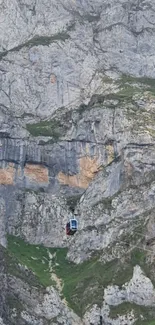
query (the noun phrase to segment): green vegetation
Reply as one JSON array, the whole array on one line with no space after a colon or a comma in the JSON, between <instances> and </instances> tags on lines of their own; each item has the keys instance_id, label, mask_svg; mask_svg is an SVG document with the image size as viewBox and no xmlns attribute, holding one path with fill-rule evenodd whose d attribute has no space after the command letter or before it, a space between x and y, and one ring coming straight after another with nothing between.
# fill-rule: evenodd
<instances>
[{"instance_id":1,"label":"green vegetation","mask_svg":"<svg viewBox=\"0 0 155 325\"><path fill-rule=\"evenodd\" d=\"M137 112L136 105L134 101L133 96L137 94L140 96L146 91L150 92L151 94L155 95L155 79L147 78L138 78L126 75L121 75L123 76L119 79L115 81L112 79L106 76L103 77L103 84L112 84L118 87L118 91L114 93L110 93L104 96L102 95L93 95L88 105L82 104L80 106L77 110L80 114L81 115L82 115L84 111L93 109L91 108L95 106L105 107L109 107L112 109L117 106L119 105L117 104L110 104L106 103L107 100L117 100L119 104L124 102L132 104L133 107L128 107L128 110L130 114L133 118L135 116L137 123L137 118L135 115ZM143 117L142 122L143 124L144 119ZM134 108L135 107L134 113L133 111L132 111ZM154 134L155 131L151 130ZM105 100L105 105L104 106L104 102Z\"/></svg>"},{"instance_id":2,"label":"green vegetation","mask_svg":"<svg viewBox=\"0 0 155 325\"><path fill-rule=\"evenodd\" d=\"M142 306L133 303L125 302L117 306L111 306L110 311L110 317L113 318L113 319L118 317L118 315L125 315L131 312L132 310L136 319L137 317L137 321L133 324L136 325L155 325L155 320L153 320L155 317L155 312L154 308ZM140 317L141 314L141 319L139 319Z\"/></svg>"},{"instance_id":3,"label":"green vegetation","mask_svg":"<svg viewBox=\"0 0 155 325\"><path fill-rule=\"evenodd\" d=\"M123 284L131 279L133 272L133 267L138 264L147 271L145 265L145 257L144 253L137 249L133 250L130 256L122 263L120 260L116 259L110 262L104 263L99 261L100 253L96 254L89 260L77 265L71 262L66 259L67 252L67 248L48 248L38 245L31 245L25 242L20 238L12 236L8 236L8 252L16 262L27 266L29 270L33 272L36 277L36 282L45 287L51 285L57 285L51 278L51 271L50 266L60 281L62 281L62 295L67 300L68 304L79 316L83 315L88 307L97 304L101 306L103 302L104 288L110 284L116 284L121 287ZM11 264L8 268L8 272L17 276L21 277L17 266L13 266L12 261ZM117 310L112 310L113 316L117 313ZM123 305L122 313L125 307L126 309L128 305Z\"/></svg>"},{"instance_id":4,"label":"green vegetation","mask_svg":"<svg viewBox=\"0 0 155 325\"><path fill-rule=\"evenodd\" d=\"M106 75L104 75L102 79L103 84L112 84L116 82L113 80L113 79Z\"/></svg>"},{"instance_id":5,"label":"green vegetation","mask_svg":"<svg viewBox=\"0 0 155 325\"><path fill-rule=\"evenodd\" d=\"M110 100L117 100L120 102L124 102L124 101L128 102L132 102L132 99L135 94L141 94L144 89L143 89L144 87L145 86L140 84L140 80L137 78L132 77L125 75L121 75L123 76L115 81L112 79L108 77L103 77L103 83L109 84L113 84L113 85L118 87L119 90L118 91L114 93L110 93L105 96L105 99ZM149 85L148 86L149 88Z\"/></svg>"},{"instance_id":6,"label":"green vegetation","mask_svg":"<svg viewBox=\"0 0 155 325\"><path fill-rule=\"evenodd\" d=\"M67 30L62 30L64 31L59 32L56 34L49 36L35 36L31 39L9 50L6 50L2 52L0 52L0 60L4 57L10 52L17 52L21 50L21 49L25 47L30 48L34 46L38 46L42 45L44 46L48 46L52 43L57 41L66 42L64 41L70 38L70 35L67 33L71 30L74 29L75 24L74 23L69 26L68 26Z\"/></svg>"},{"instance_id":7,"label":"green vegetation","mask_svg":"<svg viewBox=\"0 0 155 325\"><path fill-rule=\"evenodd\" d=\"M102 304L103 300L104 287L105 287L113 281L115 270L115 262L117 261L110 262L106 264L102 264L98 262L97 258L94 258L90 260L79 265L74 265L70 270L69 268L67 273L65 267L64 274L60 273L64 281L63 293L69 303L70 306L75 310L77 314L82 315L86 310L87 306L91 306L95 303L100 306Z\"/></svg>"},{"instance_id":8,"label":"green vegetation","mask_svg":"<svg viewBox=\"0 0 155 325\"><path fill-rule=\"evenodd\" d=\"M116 81L113 81L114 84L118 85L118 86L120 90L116 93L111 93L105 96L105 99L109 99L118 100L122 102L123 101L132 102L133 96L136 94L140 94L140 95L145 91L147 91L155 95L155 79L147 78L141 77L143 78L138 78L126 75L122 75L122 77ZM105 78L105 81L104 80L104 77L103 80L105 83L112 83L111 79L107 78Z\"/></svg>"},{"instance_id":9,"label":"green vegetation","mask_svg":"<svg viewBox=\"0 0 155 325\"><path fill-rule=\"evenodd\" d=\"M127 75L122 75L121 79L117 80L117 82L120 86L127 87L131 87L140 91L140 90L144 91L145 90L151 92L154 96L155 94L155 79L143 77L139 77L139 78Z\"/></svg>"},{"instance_id":10,"label":"green vegetation","mask_svg":"<svg viewBox=\"0 0 155 325\"><path fill-rule=\"evenodd\" d=\"M148 308L146 307L135 304L133 303L125 302L123 303L122 303L116 306L111 306L110 311L110 317L113 318L117 318L118 315L124 315L128 313L133 310L134 312L135 318L137 314L138 315L143 314L143 313L148 311Z\"/></svg>"},{"instance_id":11,"label":"green vegetation","mask_svg":"<svg viewBox=\"0 0 155 325\"><path fill-rule=\"evenodd\" d=\"M50 120L44 120L37 123L30 124L26 124L26 127L27 129L30 133L31 134L36 137L39 136L52 137L51 139L46 142L43 141L42 143L40 141L40 144L47 144L53 143L57 141L60 137L64 136L68 129L70 128L71 124L71 116L72 112L71 111L67 111L63 110L62 112L62 108L58 110L57 111L57 118L54 117Z\"/></svg>"},{"instance_id":12,"label":"green vegetation","mask_svg":"<svg viewBox=\"0 0 155 325\"><path fill-rule=\"evenodd\" d=\"M31 286L33 286L42 287L42 286L39 280L36 276L32 271L31 269L23 268L24 263L21 262L12 252L7 250L4 254L5 255L5 259L7 272L13 276L17 277L26 282ZM22 264L22 268L21 266Z\"/></svg>"},{"instance_id":13,"label":"green vegetation","mask_svg":"<svg viewBox=\"0 0 155 325\"><path fill-rule=\"evenodd\" d=\"M51 280L51 276L49 268L49 259L48 252L46 248L42 246L31 245L27 243L26 243L21 239L17 237L12 236L8 236L8 251L14 255L20 264L25 265L33 272L34 272L41 284L45 286L52 285L53 281ZM13 271L14 273L14 270L10 271L12 272Z\"/></svg>"},{"instance_id":14,"label":"green vegetation","mask_svg":"<svg viewBox=\"0 0 155 325\"><path fill-rule=\"evenodd\" d=\"M54 138L56 140L58 140L60 136L62 136L63 131L62 133L63 128L61 122L54 119L50 121L42 121L38 123L31 124L27 124L26 127L30 134L36 137L39 136L50 136Z\"/></svg>"},{"instance_id":15,"label":"green vegetation","mask_svg":"<svg viewBox=\"0 0 155 325\"><path fill-rule=\"evenodd\" d=\"M124 102L124 101L128 102L132 102L132 98L135 94L140 93L143 91L139 88L135 86L127 84L120 84L120 90L116 93L111 93L105 96L105 99L114 100L118 100L120 102Z\"/></svg>"},{"instance_id":16,"label":"green vegetation","mask_svg":"<svg viewBox=\"0 0 155 325\"><path fill-rule=\"evenodd\" d=\"M15 47L7 51L7 50L3 52L0 52L0 60L4 57L10 52L17 52L21 50L22 48L26 47L30 48L34 46L40 46L38 45L48 46L55 41L60 40L60 41L64 41L70 37L66 32L62 32L55 35L49 36L36 36L31 39L30 40Z\"/></svg>"},{"instance_id":17,"label":"green vegetation","mask_svg":"<svg viewBox=\"0 0 155 325\"><path fill-rule=\"evenodd\" d=\"M121 78L122 83L137 83L152 87L154 87L155 90L155 79L151 78L143 77L136 77L124 74L123 74Z\"/></svg>"},{"instance_id":18,"label":"green vegetation","mask_svg":"<svg viewBox=\"0 0 155 325\"><path fill-rule=\"evenodd\" d=\"M132 99L133 95L137 94L135 93L140 93L141 91L138 87L134 86L136 87L130 85L126 85L124 84L122 88L117 94L118 97L123 100L123 99L127 100L130 99L128 100Z\"/></svg>"},{"instance_id":19,"label":"green vegetation","mask_svg":"<svg viewBox=\"0 0 155 325\"><path fill-rule=\"evenodd\" d=\"M141 266L144 271L147 271L145 267L145 259L146 259L145 255L142 250L141 252L139 249L135 248L136 249L133 249L129 255L130 256L126 256L124 263L119 262L118 265L117 271L115 275L114 282L116 284L121 288L123 284L127 282L131 279L133 274L133 270L134 266L139 265Z\"/></svg>"},{"instance_id":20,"label":"green vegetation","mask_svg":"<svg viewBox=\"0 0 155 325\"><path fill-rule=\"evenodd\" d=\"M110 313L110 317L113 318L117 318L118 315L125 315L131 311L132 309L134 313L134 314L137 319L134 325L155 325L154 321L155 317L155 311L153 307L147 307L134 304L134 303L125 302L117 306L111 306ZM124 283L130 280L132 276L133 268L136 265L140 265L143 270L148 277L151 278L151 269L146 260L146 256L144 252L142 250L135 248L131 253L129 257L126 260L124 265L124 269L122 269L122 274L118 273L121 277L121 281ZM140 314L143 318L143 321L140 317ZM117 277L116 281L118 285ZM152 278L152 283L153 281L153 276Z\"/></svg>"},{"instance_id":21,"label":"green vegetation","mask_svg":"<svg viewBox=\"0 0 155 325\"><path fill-rule=\"evenodd\" d=\"M25 43L26 48L27 47L30 47L39 45L43 45L43 46L47 45L47 46L54 42L55 41L64 41L70 38L69 34L65 31L61 31L63 32L60 32L54 35L50 36L36 36L31 39Z\"/></svg>"},{"instance_id":22,"label":"green vegetation","mask_svg":"<svg viewBox=\"0 0 155 325\"><path fill-rule=\"evenodd\" d=\"M103 288L114 281L116 266L119 262L113 261L106 264L103 264L99 262L97 257L94 257L90 260L79 265L69 262L66 258L67 252L67 248L50 248L48 249L42 246L31 245L25 242L21 239L13 236L8 236L8 251L15 256L19 263L27 266L32 271L33 271L40 282L43 286L54 285L53 280L51 280L51 275L49 265L50 260L49 253L52 254L51 264L53 272L57 275L57 277L63 281L63 288L62 293L70 306L72 308L80 315L84 313L88 305L92 305L94 303L101 304L103 299ZM12 267L8 272L13 272Z\"/></svg>"},{"instance_id":23,"label":"green vegetation","mask_svg":"<svg viewBox=\"0 0 155 325\"><path fill-rule=\"evenodd\" d=\"M121 285L129 278L125 278L126 270L123 272L124 276L120 276L122 266L118 260L116 260L103 264L98 261L98 256L95 256L90 260L78 265L77 265L66 260L67 248L50 248L48 249L42 246L31 245L18 238L13 236L8 236L8 249L10 253L14 255L21 264L26 265L29 269L33 271L42 285L46 286L54 284L51 276L49 265L50 260L49 253L53 256L51 263L53 271L63 282L63 288L62 292L71 307L80 315L84 313L88 305L92 305L94 303L101 305L103 298L104 289L109 283L115 283ZM130 278L132 275L132 271L131 269Z\"/></svg>"},{"instance_id":24,"label":"green vegetation","mask_svg":"<svg viewBox=\"0 0 155 325\"><path fill-rule=\"evenodd\" d=\"M134 266L137 264L138 264L143 267L146 263L146 258L145 254L143 250L140 250L136 248L131 252L131 265Z\"/></svg>"}]
</instances>

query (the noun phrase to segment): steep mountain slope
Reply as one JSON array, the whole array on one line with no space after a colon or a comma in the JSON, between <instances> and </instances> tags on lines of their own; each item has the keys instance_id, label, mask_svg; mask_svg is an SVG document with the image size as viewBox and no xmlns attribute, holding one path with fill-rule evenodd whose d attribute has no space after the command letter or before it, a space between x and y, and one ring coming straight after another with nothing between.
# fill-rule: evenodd
<instances>
[{"instance_id":1,"label":"steep mountain slope","mask_svg":"<svg viewBox=\"0 0 155 325\"><path fill-rule=\"evenodd\" d=\"M155 325L155 277L154 273L155 221L155 74L154 66L155 62L154 46L155 42L154 20L155 8L153 1L79 0L51 1L45 0L4 1L0 0L0 19L1 23L0 44L0 182L0 276L1 280L0 301L0 325L48 325L52 324L85 325L91 324L118 325ZM78 214L79 229L75 236L68 238L65 233L65 225L74 211Z\"/></svg>"}]
</instances>

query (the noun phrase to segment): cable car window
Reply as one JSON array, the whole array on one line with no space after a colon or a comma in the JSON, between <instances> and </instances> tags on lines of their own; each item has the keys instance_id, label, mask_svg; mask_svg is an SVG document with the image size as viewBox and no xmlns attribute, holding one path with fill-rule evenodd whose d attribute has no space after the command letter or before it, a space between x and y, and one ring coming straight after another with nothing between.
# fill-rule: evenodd
<instances>
[{"instance_id":1,"label":"cable car window","mask_svg":"<svg viewBox=\"0 0 155 325\"><path fill-rule=\"evenodd\" d=\"M72 220L71 224L72 226L72 228L77 228L77 221L76 220Z\"/></svg>"}]
</instances>

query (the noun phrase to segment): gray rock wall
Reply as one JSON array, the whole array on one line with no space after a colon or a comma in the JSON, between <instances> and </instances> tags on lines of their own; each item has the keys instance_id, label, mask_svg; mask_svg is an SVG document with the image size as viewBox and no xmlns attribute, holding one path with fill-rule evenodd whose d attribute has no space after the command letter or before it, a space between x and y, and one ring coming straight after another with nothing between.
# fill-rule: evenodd
<instances>
[{"instance_id":1,"label":"gray rock wall","mask_svg":"<svg viewBox=\"0 0 155 325\"><path fill-rule=\"evenodd\" d=\"M154 198L155 186L155 128L154 123L155 89L155 69L155 36L154 29L155 7L153 1L137 0L124 1L78 0L53 1L46 0L24 1L12 0L11 2L0 0L0 20L1 24L0 41L0 228L0 245L7 246L6 232L18 236L33 244L43 244L49 247L69 247L67 258L76 263L82 263L96 254L103 263L117 259L122 263L136 247L146 253L147 260L143 264L140 256L126 287L120 289L112 283L103 288L103 301L100 308L96 304L87 306L87 311L81 320L62 302L55 289L51 288L44 294L28 285L16 274L8 280L5 268L5 259L2 255L1 270L1 296L0 321L6 325L19 325L76 324L97 324L101 313L106 325L133 325L137 317L134 311L112 318L110 313L112 305L118 305L124 302L150 306L154 306L154 289L153 285L155 224L154 217L155 202ZM66 238L65 225L71 215L71 206L78 213L79 231L73 238ZM19 306L14 310L6 307L6 295L8 282L11 293L24 303L24 309L18 313ZM148 261L150 274L142 273ZM136 289L135 278L141 289Z\"/></svg>"},{"instance_id":2,"label":"gray rock wall","mask_svg":"<svg viewBox=\"0 0 155 325\"><path fill-rule=\"evenodd\" d=\"M55 1L50 2L46 1L42 2L39 0L34 3L22 3L15 0L10 4L1 2L1 63L0 67L1 83L1 125L3 129L9 125L12 129L12 133L24 137L28 135L24 127L24 121L19 118L24 117L25 120L34 121L44 118L50 118L53 112L60 107L76 107L85 102L87 103L93 94L103 92L103 79L105 75L114 76L120 73L132 74L138 77L141 76L154 77L154 28L153 24L154 14L154 4L146 1L119 1L114 0L109 3L100 0L95 2L67 0L63 3Z\"/></svg>"}]
</instances>

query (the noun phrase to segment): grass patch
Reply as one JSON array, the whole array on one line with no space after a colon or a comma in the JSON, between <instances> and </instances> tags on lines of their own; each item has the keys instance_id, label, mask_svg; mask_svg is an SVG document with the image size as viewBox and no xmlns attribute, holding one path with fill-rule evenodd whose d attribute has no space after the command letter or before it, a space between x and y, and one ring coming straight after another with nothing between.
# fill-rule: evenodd
<instances>
[{"instance_id":1,"label":"grass patch","mask_svg":"<svg viewBox=\"0 0 155 325\"><path fill-rule=\"evenodd\" d=\"M138 264L144 267L145 263L145 255L139 250L134 250L124 263L117 259L110 262L104 263L99 261L100 252L89 260L77 265L72 262L69 262L66 258L67 252L67 248L47 248L43 246L26 244L22 239L8 235L8 250L17 261L22 264L27 266L29 270L33 271L40 284L44 286L55 285L55 283L51 279L51 275L49 267L49 262L51 262L52 270L62 282L63 286L61 292L67 301L69 306L81 317L86 312L87 308L92 306L94 304L101 306L103 302L104 288L111 284L115 284L121 287L123 284L131 279L133 272L133 267ZM51 261L49 255L49 251L52 256ZM17 272L16 276L18 276Z\"/></svg>"},{"instance_id":2,"label":"grass patch","mask_svg":"<svg viewBox=\"0 0 155 325\"><path fill-rule=\"evenodd\" d=\"M131 265L134 266L137 264L143 267L146 263L146 258L145 254L143 250L140 250L136 248L131 252Z\"/></svg>"},{"instance_id":3,"label":"grass patch","mask_svg":"<svg viewBox=\"0 0 155 325\"><path fill-rule=\"evenodd\" d=\"M71 119L72 115L72 112L70 111L65 111L61 109L57 110L57 117L53 117L51 120L47 120L41 121L37 123L30 124L26 124L26 127L27 129L30 133L31 134L36 137L39 136L46 136L54 138L52 139L51 139L47 142L39 143L41 144L45 144L52 143L56 141L61 137L65 135L68 129L71 127L72 123Z\"/></svg>"},{"instance_id":4,"label":"grass patch","mask_svg":"<svg viewBox=\"0 0 155 325\"><path fill-rule=\"evenodd\" d=\"M110 84L110 85L115 83L115 81L113 79L106 75L104 75L102 79L103 84L106 84L104 83L109 84Z\"/></svg>"},{"instance_id":5,"label":"grass patch","mask_svg":"<svg viewBox=\"0 0 155 325\"><path fill-rule=\"evenodd\" d=\"M155 79L148 78L142 77L143 78L138 78L128 75L122 75L121 78L114 82L114 83L118 85L120 89L117 93L108 94L105 98L108 99L112 99L122 101L131 101L132 103L132 99L135 94L141 94L145 91L148 91L155 95Z\"/></svg>"},{"instance_id":6,"label":"grass patch","mask_svg":"<svg viewBox=\"0 0 155 325\"><path fill-rule=\"evenodd\" d=\"M21 239L17 237L12 236L8 236L8 248L9 252L13 254L15 256L19 263L20 263L27 266L32 272L34 272L38 279L41 284L45 286L53 285L53 281L51 279L51 277L49 267L49 258L48 253L46 248L42 246L31 245L25 242Z\"/></svg>"},{"instance_id":7,"label":"grass patch","mask_svg":"<svg viewBox=\"0 0 155 325\"><path fill-rule=\"evenodd\" d=\"M6 250L4 254L5 256L6 267L7 273L18 278L27 283L31 286L41 287L42 286L38 278L33 273L30 269L21 268L21 263L23 267L23 265L26 265L20 261L13 253L7 250Z\"/></svg>"},{"instance_id":8,"label":"grass patch","mask_svg":"<svg viewBox=\"0 0 155 325\"><path fill-rule=\"evenodd\" d=\"M59 41L64 42L70 38L69 32L74 29L75 25L75 23L73 23L67 27L67 29L50 36L35 36L31 39L9 50L6 50L2 52L0 52L0 60L4 57L10 52L17 52L21 50L21 49L25 47L27 48L31 48L35 46L48 46L54 42Z\"/></svg>"},{"instance_id":9,"label":"grass patch","mask_svg":"<svg viewBox=\"0 0 155 325\"><path fill-rule=\"evenodd\" d=\"M126 101L130 101L131 103L132 97L131 95L126 96L128 95L123 95L121 91L116 92L118 93L111 93L106 95L105 98L107 100L116 100L120 102L118 103Z\"/></svg>"},{"instance_id":10,"label":"grass patch","mask_svg":"<svg viewBox=\"0 0 155 325\"><path fill-rule=\"evenodd\" d=\"M45 45L48 46L52 43L56 41L60 41L65 42L65 40L69 39L70 37L68 33L66 32L68 31L64 31L60 32L54 35L50 36L36 36L31 39L25 43L25 46L30 48L34 46L42 45L45 46Z\"/></svg>"},{"instance_id":11,"label":"grass patch","mask_svg":"<svg viewBox=\"0 0 155 325\"><path fill-rule=\"evenodd\" d=\"M155 90L155 79L151 78L143 77L136 77L124 74L121 77L121 82L124 83L140 83L147 86L154 87ZM118 80L117 82L119 82Z\"/></svg>"},{"instance_id":12,"label":"grass patch","mask_svg":"<svg viewBox=\"0 0 155 325\"><path fill-rule=\"evenodd\" d=\"M22 239L8 235L8 251L22 264L27 266L30 270L34 272L40 283L44 286L53 285L49 268L49 257L48 250L53 255L52 260L52 268L54 273L63 281L63 288L62 293L68 302L69 306L79 315L82 316L86 310L87 307L93 305L94 303L101 305L103 301L104 288L109 284L116 282L116 274L120 269L120 262L117 260L104 264L98 261L98 256L95 256L91 259L81 264L77 265L71 262L66 259L67 252L67 248L48 248L41 246L31 245L23 241ZM119 279L120 284L121 279Z\"/></svg>"},{"instance_id":13,"label":"grass patch","mask_svg":"<svg viewBox=\"0 0 155 325\"><path fill-rule=\"evenodd\" d=\"M119 314L120 315L125 315L131 312L132 310L136 319L137 317L137 321L135 321L134 325L155 325L155 321L153 320L155 316L155 309L152 307L147 307L138 305L133 303L125 302L117 306L111 306L110 309L110 317L113 319L117 318ZM143 317L140 317L141 316Z\"/></svg>"},{"instance_id":14,"label":"grass patch","mask_svg":"<svg viewBox=\"0 0 155 325\"><path fill-rule=\"evenodd\" d=\"M119 98L123 100L124 99L132 99L133 95L140 92L140 89L137 87L136 87L129 85L123 85L123 88L116 94L120 97Z\"/></svg>"},{"instance_id":15,"label":"grass patch","mask_svg":"<svg viewBox=\"0 0 155 325\"><path fill-rule=\"evenodd\" d=\"M63 126L60 121L54 119L50 121L42 121L38 123L30 124L26 124L26 127L30 134L36 137L39 136L51 136L56 140L60 139L58 138L63 135Z\"/></svg>"},{"instance_id":16,"label":"grass patch","mask_svg":"<svg viewBox=\"0 0 155 325\"><path fill-rule=\"evenodd\" d=\"M57 268L57 274L63 278L64 284L63 293L70 305L75 311L78 315L83 315L87 307L92 305L96 303L101 306L103 299L104 289L108 284L112 282L114 275L115 269L115 265L116 261L110 262L106 264L102 264L98 262L97 257L85 262L80 265L72 265L70 270L68 267L63 268L63 275L61 270Z\"/></svg>"},{"instance_id":17,"label":"grass patch","mask_svg":"<svg viewBox=\"0 0 155 325\"><path fill-rule=\"evenodd\" d=\"M154 95L155 95L155 79L144 77L140 77L138 78L133 76L127 75L122 75L121 79L117 80L117 83L123 86L124 88L124 85L128 87L134 87L136 90L136 88L140 90L140 89L144 91L144 89L150 92ZM141 87L139 88L132 85L134 84Z\"/></svg>"},{"instance_id":18,"label":"grass patch","mask_svg":"<svg viewBox=\"0 0 155 325\"><path fill-rule=\"evenodd\" d=\"M132 99L135 94L140 93L141 93L141 89L138 88L138 87L126 84L122 84L124 85L121 85L121 89L116 93L112 93L105 96L105 99L112 100L118 100L120 102L124 102L124 101L128 102L132 102Z\"/></svg>"}]
</instances>

